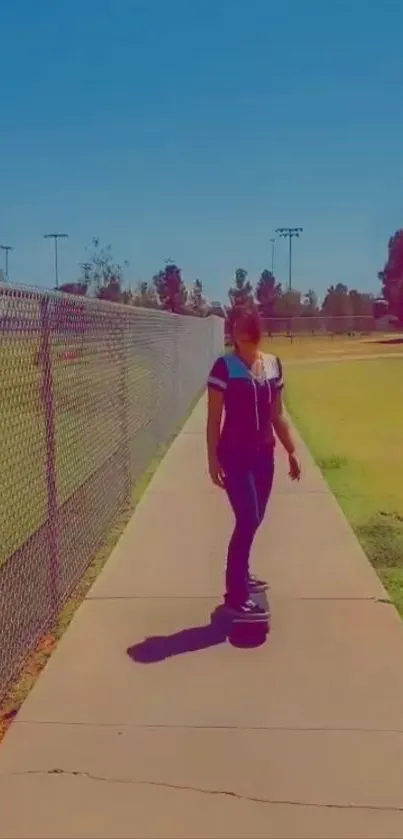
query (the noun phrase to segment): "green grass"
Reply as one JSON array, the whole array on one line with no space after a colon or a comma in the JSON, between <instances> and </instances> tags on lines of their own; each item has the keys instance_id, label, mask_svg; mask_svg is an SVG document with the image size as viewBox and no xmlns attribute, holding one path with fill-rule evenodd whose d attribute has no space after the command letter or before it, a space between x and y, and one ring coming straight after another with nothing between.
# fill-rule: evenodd
<instances>
[{"instance_id":1,"label":"green grass","mask_svg":"<svg viewBox=\"0 0 403 839\"><path fill-rule=\"evenodd\" d=\"M371 561L403 616L403 456L402 433L403 403L403 359L383 358L378 360L368 360L333 363L292 365L287 366L287 407Z\"/></svg>"},{"instance_id":2,"label":"green grass","mask_svg":"<svg viewBox=\"0 0 403 839\"><path fill-rule=\"evenodd\" d=\"M325 358L336 359L340 357L354 355L387 355L391 353L403 353L403 345L395 342L399 339L399 335L389 335L378 333L366 336L358 335L354 336L306 335L295 336L292 343L288 337L278 336L264 339L262 349L267 352L276 354L283 360L298 361L311 359L320 360Z\"/></svg>"}]
</instances>

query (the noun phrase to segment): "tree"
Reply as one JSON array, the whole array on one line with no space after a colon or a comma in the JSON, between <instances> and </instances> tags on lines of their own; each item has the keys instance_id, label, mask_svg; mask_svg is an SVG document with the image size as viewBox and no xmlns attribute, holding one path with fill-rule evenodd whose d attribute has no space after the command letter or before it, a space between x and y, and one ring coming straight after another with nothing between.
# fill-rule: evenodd
<instances>
[{"instance_id":1,"label":"tree","mask_svg":"<svg viewBox=\"0 0 403 839\"><path fill-rule=\"evenodd\" d=\"M100 287L97 291L97 295L98 299L118 303L123 303L123 293L120 278L112 277L107 284Z\"/></svg>"},{"instance_id":2,"label":"tree","mask_svg":"<svg viewBox=\"0 0 403 839\"><path fill-rule=\"evenodd\" d=\"M203 287L202 282L198 279L196 279L190 291L188 302L188 308L192 314L201 317L205 316L207 313L207 304L203 292Z\"/></svg>"},{"instance_id":3,"label":"tree","mask_svg":"<svg viewBox=\"0 0 403 839\"><path fill-rule=\"evenodd\" d=\"M125 305L134 305L133 300L134 302L134 296L132 291L131 288L127 288L129 289L124 289L121 294L121 302Z\"/></svg>"},{"instance_id":4,"label":"tree","mask_svg":"<svg viewBox=\"0 0 403 839\"><path fill-rule=\"evenodd\" d=\"M318 321L319 312L318 299L315 291L310 288L303 297L300 313L301 317L306 320L299 322L299 326L304 332L308 327L313 335L316 332Z\"/></svg>"},{"instance_id":5,"label":"tree","mask_svg":"<svg viewBox=\"0 0 403 839\"><path fill-rule=\"evenodd\" d=\"M331 285L328 289L322 305L322 313L330 319L329 323L330 327L333 332L351 332L353 328L353 321L351 317L352 313L352 305L347 286L342 283L337 283L336 286Z\"/></svg>"},{"instance_id":6,"label":"tree","mask_svg":"<svg viewBox=\"0 0 403 839\"><path fill-rule=\"evenodd\" d=\"M386 300L382 298L378 298L373 301L373 313L375 320L377 320L386 316L387 316L389 308Z\"/></svg>"},{"instance_id":7,"label":"tree","mask_svg":"<svg viewBox=\"0 0 403 839\"><path fill-rule=\"evenodd\" d=\"M282 318L293 318L298 317L301 313L301 293L293 289L292 289L279 295L276 299L274 305L274 316Z\"/></svg>"},{"instance_id":8,"label":"tree","mask_svg":"<svg viewBox=\"0 0 403 839\"><path fill-rule=\"evenodd\" d=\"M210 305L208 307L208 314L211 315L215 315L219 317L225 318L226 317L226 313L224 308L220 302L218 301L212 301Z\"/></svg>"},{"instance_id":9,"label":"tree","mask_svg":"<svg viewBox=\"0 0 403 839\"><path fill-rule=\"evenodd\" d=\"M252 285L247 278L247 271L241 268L240 268L235 271L235 281L234 286L230 288L228 293L231 306L232 307L239 305L253 304L254 300Z\"/></svg>"},{"instance_id":10,"label":"tree","mask_svg":"<svg viewBox=\"0 0 403 839\"><path fill-rule=\"evenodd\" d=\"M302 302L302 306L301 315L307 317L313 317L319 314L318 299L316 293L313 289L308 289L307 293L306 293Z\"/></svg>"},{"instance_id":11,"label":"tree","mask_svg":"<svg viewBox=\"0 0 403 839\"><path fill-rule=\"evenodd\" d=\"M301 293L296 290L290 289L278 296L274 304L274 317L281 320L276 321L277 330L287 329L287 334L291 335L299 325L298 319L301 313Z\"/></svg>"},{"instance_id":12,"label":"tree","mask_svg":"<svg viewBox=\"0 0 403 839\"><path fill-rule=\"evenodd\" d=\"M58 291L73 295L82 296L86 296L88 289L88 283L84 281L79 281L71 283L65 283L59 287Z\"/></svg>"},{"instance_id":13,"label":"tree","mask_svg":"<svg viewBox=\"0 0 403 839\"><path fill-rule=\"evenodd\" d=\"M373 308L374 300L373 295L367 293L363 293L353 289L349 291L349 296L352 314L358 317L368 317L373 316Z\"/></svg>"},{"instance_id":14,"label":"tree","mask_svg":"<svg viewBox=\"0 0 403 839\"><path fill-rule=\"evenodd\" d=\"M123 272L128 263L124 262L124 267L115 262L112 253L112 249L110 245L103 247L97 237L92 240L92 251L86 266L87 283L92 292L100 299L121 303L122 302L129 302L130 296L130 292L124 292L123 287L124 278Z\"/></svg>"},{"instance_id":15,"label":"tree","mask_svg":"<svg viewBox=\"0 0 403 839\"><path fill-rule=\"evenodd\" d=\"M347 286L341 283L337 283L336 286L332 285L327 289L326 295L322 304L322 311L329 316L338 316L349 315L351 312L351 301L349 298L348 290Z\"/></svg>"},{"instance_id":16,"label":"tree","mask_svg":"<svg viewBox=\"0 0 403 839\"><path fill-rule=\"evenodd\" d=\"M133 296L132 301L133 305L145 308L150 308L155 309L159 308L157 294L154 286L145 281L140 282L135 293Z\"/></svg>"},{"instance_id":17,"label":"tree","mask_svg":"<svg viewBox=\"0 0 403 839\"><path fill-rule=\"evenodd\" d=\"M168 262L163 270L159 271L153 278L153 282L162 308L173 313L182 313L186 310L187 296L187 290L181 276L181 269L174 263Z\"/></svg>"},{"instance_id":18,"label":"tree","mask_svg":"<svg viewBox=\"0 0 403 839\"><path fill-rule=\"evenodd\" d=\"M274 315L276 301L282 294L281 284L277 283L273 273L265 268L262 272L256 287L256 293L255 295L259 305L259 309L263 317L267 319L272 318Z\"/></svg>"},{"instance_id":19,"label":"tree","mask_svg":"<svg viewBox=\"0 0 403 839\"><path fill-rule=\"evenodd\" d=\"M378 278L381 279L383 296L388 304L390 313L396 316L399 322L403 323L403 229L399 229L395 233L389 240L388 245L388 257L383 270L378 273Z\"/></svg>"}]
</instances>

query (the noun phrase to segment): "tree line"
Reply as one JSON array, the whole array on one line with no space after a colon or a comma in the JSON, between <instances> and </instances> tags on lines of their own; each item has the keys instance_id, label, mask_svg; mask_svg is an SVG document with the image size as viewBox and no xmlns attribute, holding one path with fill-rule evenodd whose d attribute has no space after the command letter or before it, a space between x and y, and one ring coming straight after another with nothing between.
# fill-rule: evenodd
<instances>
[{"instance_id":1,"label":"tree line","mask_svg":"<svg viewBox=\"0 0 403 839\"><path fill-rule=\"evenodd\" d=\"M255 288L249 280L247 273L244 269L236 269L234 283L229 290L230 308L239 304L256 303L263 317L267 319L278 318L283 319L302 317L313 318L321 315L329 317L337 317L358 316L365 317L372 316L374 299L371 294L359 292L355 289L348 289L347 285L339 283L328 288L323 301L319 304L316 292L311 288L304 294L294 289L284 289L272 272L266 269L262 271Z\"/></svg>"},{"instance_id":2,"label":"tree line","mask_svg":"<svg viewBox=\"0 0 403 839\"><path fill-rule=\"evenodd\" d=\"M386 303L389 313L393 315L402 325L403 323L403 229L399 229L389 238L387 259L383 269L378 273L378 277L381 283L381 288L382 298Z\"/></svg>"},{"instance_id":3,"label":"tree line","mask_svg":"<svg viewBox=\"0 0 403 839\"><path fill-rule=\"evenodd\" d=\"M387 259L383 271L377 272L381 285L380 297L351 288L342 282L329 286L321 303L312 287L304 293L294 289L284 289L271 270L263 269L255 285L250 281L247 270L240 268L236 269L233 281L228 290L228 301L207 301L201 279L196 279L190 288L185 285L180 268L172 261L166 262L163 268L154 275L151 281L140 282L134 291L125 284L125 275L128 265L116 263L110 246L103 247L98 239L93 240L88 260L83 266L83 275L76 282L63 284L59 291L82 296L92 296L113 302L198 316L213 314L226 317L235 304L256 304L264 318L329 317L379 317L388 312L403 324L403 228L389 238Z\"/></svg>"}]
</instances>

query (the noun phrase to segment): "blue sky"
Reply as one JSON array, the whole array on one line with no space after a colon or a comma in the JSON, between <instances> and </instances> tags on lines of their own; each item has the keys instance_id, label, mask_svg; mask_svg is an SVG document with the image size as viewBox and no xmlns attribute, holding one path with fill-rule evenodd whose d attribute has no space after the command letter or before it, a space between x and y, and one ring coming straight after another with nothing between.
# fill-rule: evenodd
<instances>
[{"instance_id":1,"label":"blue sky","mask_svg":"<svg viewBox=\"0 0 403 839\"><path fill-rule=\"evenodd\" d=\"M400 0L371 4L366 0L274 3L267 0L135 0L18 0L3 4L1 13L0 242L16 247L10 258L10 279L44 286L53 284L53 249L42 233L57 230L70 233L59 249L61 281L75 279L93 235L112 245L117 260L130 260L128 275L133 283L151 277L169 257L181 265L186 283L200 276L210 299L224 299L235 268L245 267L254 281L271 262L269 240L277 226L302 226L305 232L294 248L294 285L304 291L311 286L321 294L330 283L340 282L377 292L376 271L384 265L388 236L403 224L403 54L401 48L403 5ZM276 272L281 281L287 281L287 247L282 240L276 247Z\"/></svg>"}]
</instances>

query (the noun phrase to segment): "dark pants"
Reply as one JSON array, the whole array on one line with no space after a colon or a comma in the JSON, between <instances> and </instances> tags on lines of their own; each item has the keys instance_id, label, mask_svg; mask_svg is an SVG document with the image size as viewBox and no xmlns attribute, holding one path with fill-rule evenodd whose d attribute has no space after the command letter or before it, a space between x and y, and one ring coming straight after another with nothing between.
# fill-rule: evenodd
<instances>
[{"instance_id":1,"label":"dark pants","mask_svg":"<svg viewBox=\"0 0 403 839\"><path fill-rule=\"evenodd\" d=\"M235 527L228 546L226 577L226 592L228 600L236 604L244 603L248 596L249 560L251 547L256 533L264 517L272 487L274 474L274 453L271 449L259 453L251 464L246 468L241 466L237 463L226 462L224 467L225 475L225 486L229 500L235 515Z\"/></svg>"}]
</instances>

